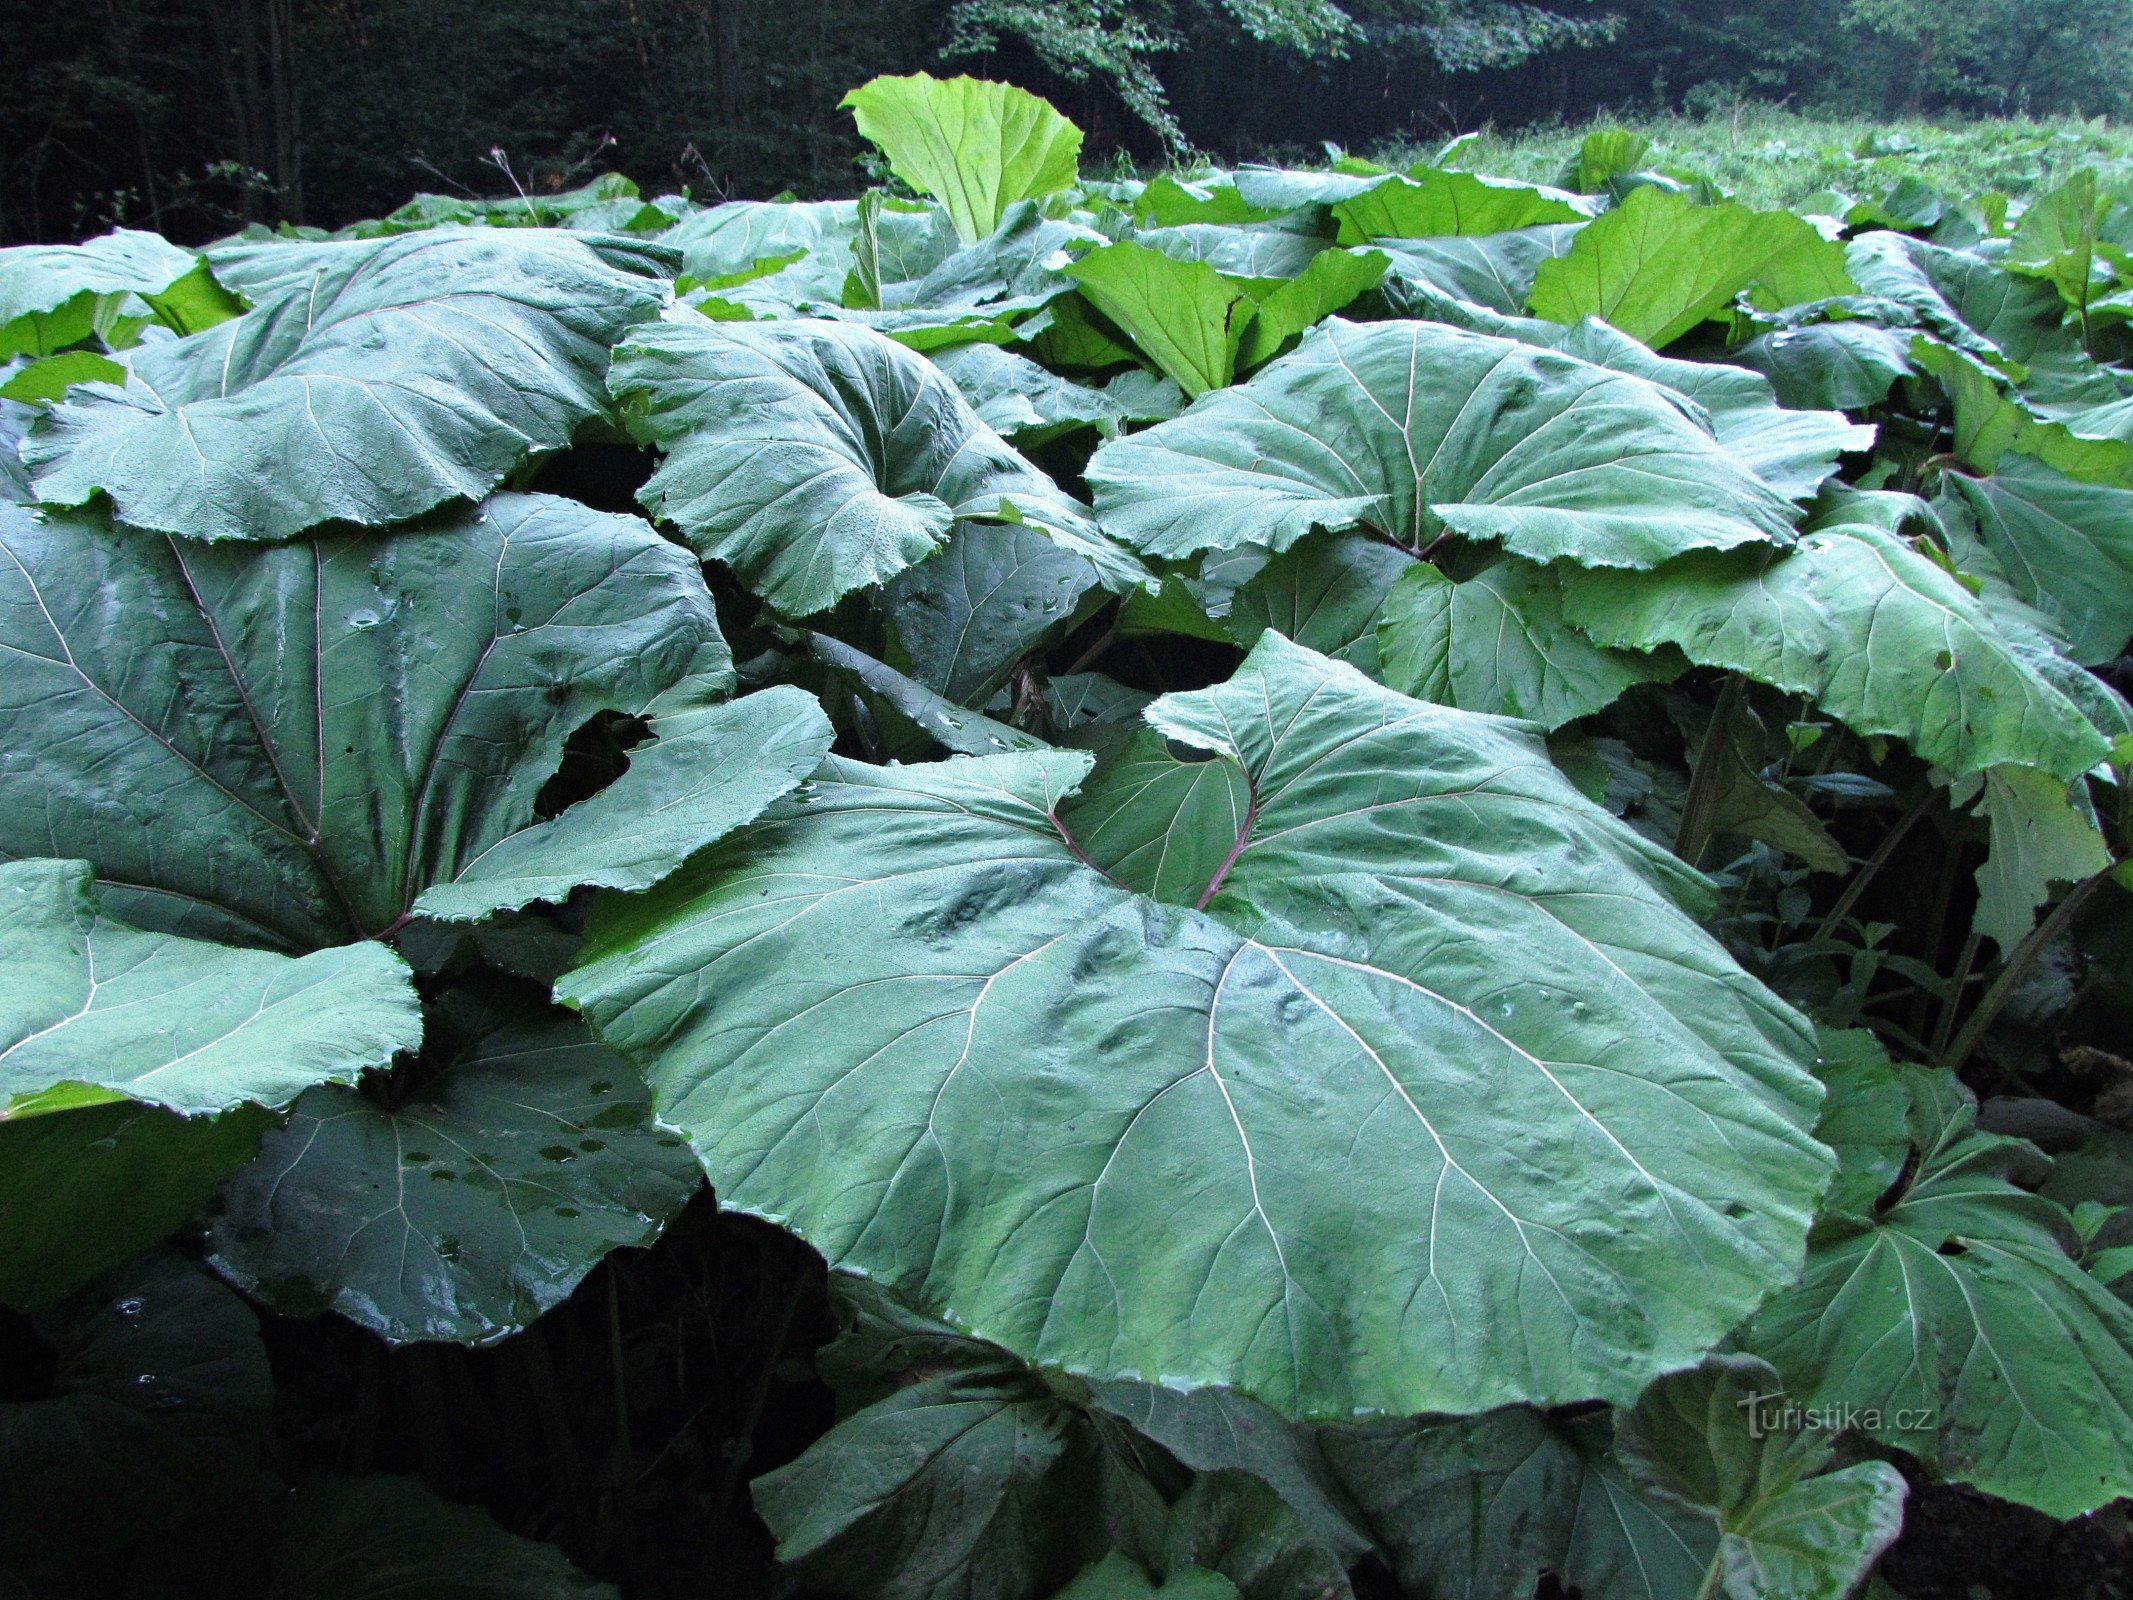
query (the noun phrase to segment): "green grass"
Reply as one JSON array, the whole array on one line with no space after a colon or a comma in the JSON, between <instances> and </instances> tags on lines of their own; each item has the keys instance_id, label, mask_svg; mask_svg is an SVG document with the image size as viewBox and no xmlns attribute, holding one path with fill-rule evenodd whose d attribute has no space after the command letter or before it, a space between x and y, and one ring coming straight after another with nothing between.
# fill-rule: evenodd
<instances>
[{"instance_id":1,"label":"green grass","mask_svg":"<svg viewBox=\"0 0 2133 1600\"><path fill-rule=\"evenodd\" d=\"M1751 101L1709 116L1607 117L1584 125L1510 132L1487 129L1460 151L1454 162L1469 169L1530 180L1553 181L1587 132L1606 127L1628 127L1654 140L1653 165L1711 177L1748 203L1768 207L1792 205L1820 189L1835 188L1860 197L1880 193L1906 175L1920 176L1948 193L1972 194L1993 190L2020 197L2049 187L2084 164L2133 166L2133 127L2110 127L2104 119L2004 119L1938 122L1915 119L1818 118ZM1402 144L1371 152L1376 159L1401 165L1433 156L1439 147Z\"/></svg>"}]
</instances>

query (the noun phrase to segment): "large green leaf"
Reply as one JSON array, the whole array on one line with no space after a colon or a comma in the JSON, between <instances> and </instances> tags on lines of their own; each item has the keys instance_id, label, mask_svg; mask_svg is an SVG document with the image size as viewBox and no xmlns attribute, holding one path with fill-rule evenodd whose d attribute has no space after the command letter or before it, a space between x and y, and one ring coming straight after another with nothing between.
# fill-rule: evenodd
<instances>
[{"instance_id":1,"label":"large green leaf","mask_svg":"<svg viewBox=\"0 0 2133 1600\"><path fill-rule=\"evenodd\" d=\"M35 1310L129 1260L201 1212L221 1181L253 1156L273 1115L249 1106L218 1117L186 1117L97 1091L62 1088L0 1108L0 1211L8 1220L0 1235L0 1304Z\"/></svg>"},{"instance_id":2,"label":"large green leaf","mask_svg":"<svg viewBox=\"0 0 2133 1600\"><path fill-rule=\"evenodd\" d=\"M2048 285L2019 278L1973 252L1938 246L1894 232L1876 231L1854 240L1846 248L1846 270L1866 293L1900 307L1919 326L1975 354L2019 364L2071 351L2075 344L2063 328L2064 309L2055 290Z\"/></svg>"},{"instance_id":3,"label":"large green leaf","mask_svg":"<svg viewBox=\"0 0 2133 1600\"><path fill-rule=\"evenodd\" d=\"M997 226L1006 205L1070 187L1077 178L1082 132L1042 98L1013 85L963 76L942 80L920 73L902 77L880 76L846 95L840 105L852 110L860 133L883 150L895 175L916 190L940 200L965 243L979 241Z\"/></svg>"},{"instance_id":4,"label":"large green leaf","mask_svg":"<svg viewBox=\"0 0 2133 1600\"><path fill-rule=\"evenodd\" d=\"M1415 561L1408 553L1355 531L1308 537L1274 558L1236 590L1226 624L1238 643L1248 650L1268 628L1318 653L1349 662L1367 675L1381 679L1378 632L1380 613L1389 592Z\"/></svg>"},{"instance_id":5,"label":"large green leaf","mask_svg":"<svg viewBox=\"0 0 2133 1600\"><path fill-rule=\"evenodd\" d=\"M592 881L638 886L793 783L826 733L817 711L796 690L709 711L691 698L723 682L725 654L708 596L690 558L638 520L543 496L500 495L479 508L387 535L340 531L267 551L107 530L99 519L0 510L0 643L12 660L0 691L0 742L21 756L0 770L0 857L64 852L93 862L107 907L138 927L305 951L392 929L422 901L439 915L471 916ZM641 748L610 790L545 823L534 806L572 731L602 710L651 715L677 746ZM696 673L680 704L659 695Z\"/></svg>"},{"instance_id":6,"label":"large green leaf","mask_svg":"<svg viewBox=\"0 0 2133 1600\"><path fill-rule=\"evenodd\" d=\"M1788 692L1806 694L1860 733L1902 737L1925 758L1959 775L2003 764L2034 766L2069 780L2103 759L2109 747L2074 704L2039 673L1997 628L1976 597L1943 568L1880 528L1854 523L1810 531L1791 552L1697 553L1635 580L1604 572L1565 572L1565 616L1600 644L1644 650L1672 643L1698 664L1731 668Z\"/></svg>"},{"instance_id":7,"label":"large green leaf","mask_svg":"<svg viewBox=\"0 0 2133 1600\"><path fill-rule=\"evenodd\" d=\"M832 730L813 698L792 685L778 685L737 700L723 701L723 677L691 677L643 707L652 742L631 752L628 769L616 782L551 819L512 832L462 861L450 879L433 883L416 898L415 912L443 920L474 920L538 900L562 901L577 887L636 889L652 884L704 844L747 822L805 778L828 752Z\"/></svg>"},{"instance_id":8,"label":"large green leaf","mask_svg":"<svg viewBox=\"0 0 2133 1600\"><path fill-rule=\"evenodd\" d=\"M558 987L605 1039L645 1065L662 1119L688 1131L727 1206L785 1222L828 1256L1028 1358L1094 1375L1233 1386L1295 1412L1475 1410L1510 1398L1623 1397L1704 1347L1792 1271L1826 1158L1803 1133L1817 1093L1796 1063L1811 1046L1797 1018L1741 974L1673 902L1702 902L1701 882L1576 793L1531 737L1508 725L1410 701L1269 633L1230 684L1151 706L1152 726L1243 775L1246 813L1205 883L1164 879L1165 905L1092 871L1059 822L1086 758L1062 752L881 769L832 760L803 797L645 897L606 905L584 964ZM1140 823L1153 838L1173 817L1154 803Z\"/></svg>"},{"instance_id":9,"label":"large green leaf","mask_svg":"<svg viewBox=\"0 0 2133 1600\"><path fill-rule=\"evenodd\" d=\"M1383 251L1330 249L1318 253L1298 276L1263 293L1238 353L1239 368L1248 370L1280 354L1296 338L1330 314L1345 307L1382 282L1391 262Z\"/></svg>"},{"instance_id":10,"label":"large green leaf","mask_svg":"<svg viewBox=\"0 0 2133 1600\"><path fill-rule=\"evenodd\" d=\"M1790 212L1757 212L1737 204L1699 206L1689 196L1647 186L1634 190L1620 206L1582 229L1566 255L1540 265L1530 301L1536 315L1567 324L1594 315L1657 349L1724 309L1740 291L1759 281L1814 275L1818 267L1827 281L1810 283L1821 294L1844 293L1852 287L1843 270L1841 248L1822 239L1806 221ZM1778 304L1816 297L1813 293L1780 294Z\"/></svg>"},{"instance_id":11,"label":"large green leaf","mask_svg":"<svg viewBox=\"0 0 2133 1600\"><path fill-rule=\"evenodd\" d=\"M1433 320L1454 320L1441 315L1445 302L1479 307L1506 315L1519 315L1525 310L1541 263L1567 253L1580 225L1553 224L1478 237L1447 237L1417 240L1382 240L1378 245L1392 260L1386 294L1398 310Z\"/></svg>"},{"instance_id":12,"label":"large green leaf","mask_svg":"<svg viewBox=\"0 0 2133 1600\"><path fill-rule=\"evenodd\" d=\"M170 328L183 333L198 332L241 308L207 275L199 257L151 233L121 228L79 245L30 245L0 251L0 361L19 354L46 355L90 337L125 296L139 296Z\"/></svg>"},{"instance_id":13,"label":"large green leaf","mask_svg":"<svg viewBox=\"0 0 2133 1600\"><path fill-rule=\"evenodd\" d=\"M951 378L983 423L1004 435L1046 437L1084 425L1115 431L1127 420L1127 408L1104 390L1059 377L1033 361L990 344L972 343L947 348L931 356L937 366Z\"/></svg>"},{"instance_id":14,"label":"large green leaf","mask_svg":"<svg viewBox=\"0 0 2133 1600\"><path fill-rule=\"evenodd\" d=\"M316 1083L348 1083L421 1039L421 1019L407 966L382 944L362 943L296 957L135 930L100 914L86 862L33 859L0 863L0 1105L68 1083L87 1085L185 1114L220 1112L247 1102L279 1108Z\"/></svg>"},{"instance_id":15,"label":"large green leaf","mask_svg":"<svg viewBox=\"0 0 2133 1600\"><path fill-rule=\"evenodd\" d=\"M1541 225L1583 222L1595 214L1597 207L1579 195L1466 172L1429 172L1418 180L1396 174L1360 195L1332 206L1343 243L1361 243L1383 238L1413 239L1443 236L1484 236Z\"/></svg>"},{"instance_id":16,"label":"large green leaf","mask_svg":"<svg viewBox=\"0 0 2133 1600\"><path fill-rule=\"evenodd\" d=\"M1979 810L1988 824L1989 854L1977 872L1979 896L1973 919L1974 931L1996 941L2003 956L2011 953L2034 924L2037 909L2049 898L2053 885L2082 880L2111 866L2111 853L2083 793L2080 807L2070 803L2071 786L2057 778L2022 766L1991 769L1982 776Z\"/></svg>"},{"instance_id":17,"label":"large green leaf","mask_svg":"<svg viewBox=\"0 0 2133 1600\"><path fill-rule=\"evenodd\" d=\"M1650 1494L1612 1457L1606 1417L1564 1419L1521 1406L1467 1419L1381 1420L1321 1429L1320 1450L1340 1486L1354 1499L1405 1592L1457 1600L1530 1600L1542 1575L1551 1571L1589 1600L1693 1600L1717 1542L1717 1530L1706 1515Z\"/></svg>"},{"instance_id":18,"label":"large green leaf","mask_svg":"<svg viewBox=\"0 0 2133 1600\"><path fill-rule=\"evenodd\" d=\"M778 1559L814 1587L873 1600L1040 1600L1121 1536L1137 1548L1136 1528L1155 1529L1163 1519L1163 1498L1147 1473L1173 1481L1181 1474L1114 1420L1078 1404L1005 1352L911 1312L863 1281L833 1278L832 1295L848 1328L817 1360L838 1393L843 1419L796 1460L753 1480L754 1505L779 1540Z\"/></svg>"},{"instance_id":19,"label":"large green leaf","mask_svg":"<svg viewBox=\"0 0 2133 1600\"><path fill-rule=\"evenodd\" d=\"M1403 692L1461 709L1530 719L1550 729L1605 708L1635 683L1668 679L1680 669L1679 659L1598 647L1564 624L1558 578L1552 570L1507 556L1456 582L1431 563L1414 562L1387 595L1377 626L1382 681Z\"/></svg>"},{"instance_id":20,"label":"large green leaf","mask_svg":"<svg viewBox=\"0 0 2133 1600\"><path fill-rule=\"evenodd\" d=\"M212 1264L226 1277L283 1314L306 1315L331 1306L394 1342L435 1338L482 1345L508 1336L567 1298L588 1271L614 1247L650 1244L702 1180L682 1141L651 1127L643 1084L625 1061L590 1041L572 1019L543 1018L489 1032L413 1096L390 1108L369 1090L319 1088L299 1100L286 1126L268 1136L259 1156L227 1184L208 1236Z\"/></svg>"},{"instance_id":21,"label":"large green leaf","mask_svg":"<svg viewBox=\"0 0 2133 1600\"><path fill-rule=\"evenodd\" d=\"M834 273L835 294L854 265L853 244L859 229L859 202L838 200L801 202L735 201L713 206L681 220L661 236L661 243L681 250L681 273L700 282L734 277L767 262L805 258ZM826 273L821 277L826 289L833 279Z\"/></svg>"},{"instance_id":22,"label":"large green leaf","mask_svg":"<svg viewBox=\"0 0 2133 1600\"><path fill-rule=\"evenodd\" d=\"M1098 576L1089 563L1031 527L967 524L934 556L897 576L888 587L887 600L898 643L909 657L913 675L952 701L967 706L981 705L1027 652L1066 628Z\"/></svg>"},{"instance_id":23,"label":"large green leaf","mask_svg":"<svg viewBox=\"0 0 2133 1600\"><path fill-rule=\"evenodd\" d=\"M1822 1230L1800 1282L1766 1307L1746 1333L1745 1346L1777 1367L1800 1407L1839 1407L1863 1433L1912 1453L1950 1478L2066 1519L2133 1490L2133 1313L2067 1254L2075 1239L2065 1211L2010 1180L2035 1177L2036 1153L2027 1144L1974 1131L1975 1103L1949 1072L1882 1064L1868 1085L1899 1072L1910 1104L1897 1100L1880 1141L1860 1146L1869 1160L1890 1142L1909 1148L1898 1175L1865 1216L1835 1219ZM1827 1115L1846 1114L1838 1082Z\"/></svg>"},{"instance_id":24,"label":"large green leaf","mask_svg":"<svg viewBox=\"0 0 2133 1600\"><path fill-rule=\"evenodd\" d=\"M1271 281L1289 281L1301 275L1316 258L1335 249L1331 241L1314 232L1284 224L1240 227L1195 225L1143 229L1132 236L1134 241L1183 263L1204 263L1231 277L1253 281L1255 289L1262 289Z\"/></svg>"},{"instance_id":25,"label":"large green leaf","mask_svg":"<svg viewBox=\"0 0 2133 1600\"><path fill-rule=\"evenodd\" d=\"M725 325L680 312L641 331L617 355L613 382L637 436L667 452L640 497L653 512L674 522L704 556L724 561L778 609L795 616L821 611L850 590L885 581L946 543L959 520L1028 521L1091 562L1111 587L1138 580L1138 566L1098 532L1084 511L981 421L953 384L925 359L867 328L819 320Z\"/></svg>"},{"instance_id":26,"label":"large green leaf","mask_svg":"<svg viewBox=\"0 0 2133 1600\"><path fill-rule=\"evenodd\" d=\"M1074 287L1065 270L1067 252L1105 244L1106 236L1081 223L1049 217L1033 202L1019 201L1006 208L998 225L977 242L948 252L912 279L889 278L880 285L880 301L891 310L926 310L1007 316L1040 308ZM924 260L923 255L898 259L885 253L880 257L883 271L894 272ZM897 215L884 211L883 221Z\"/></svg>"},{"instance_id":27,"label":"large green leaf","mask_svg":"<svg viewBox=\"0 0 2133 1600\"><path fill-rule=\"evenodd\" d=\"M42 499L77 506L102 490L126 523L203 539L281 539L334 519L377 525L409 518L450 499L484 495L531 451L567 445L576 426L603 409L609 350L628 328L655 315L669 294L635 247L613 249L553 230L446 229L376 241L284 246L283 273L253 312L189 338L140 350L125 386L80 388L37 423L24 450Z\"/></svg>"},{"instance_id":28,"label":"large green leaf","mask_svg":"<svg viewBox=\"0 0 2133 1600\"><path fill-rule=\"evenodd\" d=\"M1743 1600L1846 1600L1900 1531L1906 1487L1900 1472L1886 1462L1871 1461L1824 1472L1833 1446L1810 1430L1765 1425L1785 1404L1777 1371L1752 1356L1708 1356L1699 1368L1660 1379L1616 1425L1616 1448L1630 1474L1659 1498L1711 1516L1720 1531L1717 1551L1698 1595Z\"/></svg>"},{"instance_id":29,"label":"large green leaf","mask_svg":"<svg viewBox=\"0 0 2133 1600\"><path fill-rule=\"evenodd\" d=\"M1781 409L1770 382L1756 372L1719 362L1685 361L1655 355L1646 345L1594 318L1567 326L1528 318L1498 316L1468 305L1444 317L1463 327L1576 358L1597 367L1642 379L1670 395L1681 410L1710 432L1730 460L1791 500L1808 501L1835 471L1841 454L1869 449L1877 435L1874 427L1852 423L1838 411Z\"/></svg>"},{"instance_id":30,"label":"large green leaf","mask_svg":"<svg viewBox=\"0 0 2133 1600\"><path fill-rule=\"evenodd\" d=\"M1084 255L1067 269L1089 301L1120 327L1163 373L1177 381L1194 399L1227 385L1232 377L1238 353L1257 303L1247 286L1201 261L1181 261L1137 242L1116 243Z\"/></svg>"},{"instance_id":31,"label":"large green leaf","mask_svg":"<svg viewBox=\"0 0 2133 1600\"><path fill-rule=\"evenodd\" d=\"M1731 359L1770 378L1780 402L1789 407L1858 409L1880 404L1897 379L1913 371L1910 334L1866 322L1836 322L1775 331L1757 337L1733 353Z\"/></svg>"},{"instance_id":32,"label":"large green leaf","mask_svg":"<svg viewBox=\"0 0 2133 1600\"><path fill-rule=\"evenodd\" d=\"M1646 567L1685 551L1783 540L1796 513L1776 490L1733 460L1685 410L1647 382L1521 343L1426 323L1351 324L1336 317L1244 385L1202 399L1175 420L1102 446L1086 471L1105 526L1152 554L1173 557L1248 544L1282 550L1313 528L1374 527L1414 549L1447 532L1504 545L1540 562L1566 557L1588 565Z\"/></svg>"},{"instance_id":33,"label":"large green leaf","mask_svg":"<svg viewBox=\"0 0 2133 1600\"><path fill-rule=\"evenodd\" d=\"M1944 477L1976 518L1980 534L2018 594L2066 629L2070 653L2079 661L2097 664L2115 659L2133 636L2133 489L2113 484L2083 482L2030 455L2010 451L1984 477L1951 470Z\"/></svg>"}]
</instances>

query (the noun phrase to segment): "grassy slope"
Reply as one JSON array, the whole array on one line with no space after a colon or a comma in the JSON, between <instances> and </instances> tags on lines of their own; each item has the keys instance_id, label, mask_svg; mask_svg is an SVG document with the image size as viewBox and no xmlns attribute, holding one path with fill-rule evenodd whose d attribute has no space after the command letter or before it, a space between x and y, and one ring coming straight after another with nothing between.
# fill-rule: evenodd
<instances>
[{"instance_id":1,"label":"grassy slope","mask_svg":"<svg viewBox=\"0 0 2133 1600\"><path fill-rule=\"evenodd\" d=\"M1507 132L1489 130L1460 149L1454 163L1471 170L1551 182L1587 132L1604 127L1628 127L1654 140L1653 165L1710 176L1751 204L1789 206L1818 190L1833 187L1858 196L1878 194L1906 175L1917 175L1952 193L1998 191L2021 197L2049 187L2083 164L2133 164L2133 131L2069 118L2050 120L2002 119L1945 123L1814 118L1753 102L1726 113L1705 117L1615 117L1576 127ZM1372 155L1400 166L1433 155L1437 147L1391 146Z\"/></svg>"}]
</instances>

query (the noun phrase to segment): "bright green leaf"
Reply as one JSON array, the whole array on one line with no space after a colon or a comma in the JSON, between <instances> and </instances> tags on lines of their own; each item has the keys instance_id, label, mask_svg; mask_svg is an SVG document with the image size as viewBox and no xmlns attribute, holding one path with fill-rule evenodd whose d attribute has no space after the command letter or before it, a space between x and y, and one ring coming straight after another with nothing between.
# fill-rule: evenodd
<instances>
[{"instance_id":1,"label":"bright green leaf","mask_svg":"<svg viewBox=\"0 0 2133 1600\"><path fill-rule=\"evenodd\" d=\"M1642 186L1614 210L1583 228L1565 257L1541 264L1530 301L1536 315L1567 324L1592 315L1658 349L1725 308L1741 290L1769 275L1791 277L1826 252L1841 253L1800 218L1788 212L1757 212L1735 203L1700 207L1688 196Z\"/></svg>"},{"instance_id":2,"label":"bright green leaf","mask_svg":"<svg viewBox=\"0 0 2133 1600\"><path fill-rule=\"evenodd\" d=\"M1124 242L1088 253L1067 269L1089 301L1127 333L1154 364L1196 398L1229 384L1257 302L1248 290L1205 263L1180 261L1138 243Z\"/></svg>"},{"instance_id":3,"label":"bright green leaf","mask_svg":"<svg viewBox=\"0 0 2133 1600\"><path fill-rule=\"evenodd\" d=\"M961 76L944 80L920 73L904 77L880 76L846 95L839 105L853 111L860 133L884 151L897 178L942 202L964 242L972 244L993 231L1007 205L1070 187L1077 178L1082 131L1043 99L1013 85Z\"/></svg>"}]
</instances>

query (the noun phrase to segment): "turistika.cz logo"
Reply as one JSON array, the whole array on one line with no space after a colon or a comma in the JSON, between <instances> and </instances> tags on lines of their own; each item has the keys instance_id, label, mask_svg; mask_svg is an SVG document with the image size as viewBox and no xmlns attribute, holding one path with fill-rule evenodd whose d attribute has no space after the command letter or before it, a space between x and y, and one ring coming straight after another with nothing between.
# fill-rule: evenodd
<instances>
[{"instance_id":1,"label":"turistika.cz logo","mask_svg":"<svg viewBox=\"0 0 2133 1600\"><path fill-rule=\"evenodd\" d=\"M1899 1408L1891 1411L1841 1400L1813 1406L1802 1405L1781 1391L1768 1394L1750 1394L1737 1402L1746 1415L1749 1438L1758 1440L1777 1433L1812 1431L1836 1432L1853 1430L1880 1435L1887 1421L1898 1434L1928 1430L1938 1425L1936 1408Z\"/></svg>"}]
</instances>

